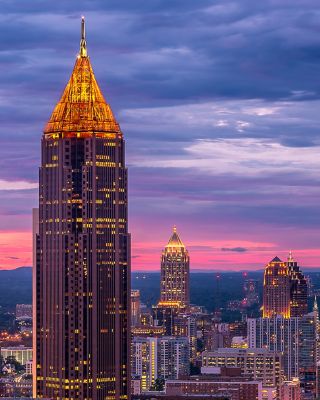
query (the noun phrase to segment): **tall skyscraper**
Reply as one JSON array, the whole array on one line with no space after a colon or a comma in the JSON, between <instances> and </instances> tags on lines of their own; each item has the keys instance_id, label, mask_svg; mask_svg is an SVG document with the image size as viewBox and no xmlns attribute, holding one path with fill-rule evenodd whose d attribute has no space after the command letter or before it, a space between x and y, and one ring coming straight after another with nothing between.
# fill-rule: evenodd
<instances>
[{"instance_id":1,"label":"tall skyscraper","mask_svg":"<svg viewBox=\"0 0 320 400\"><path fill-rule=\"evenodd\" d=\"M290 280L289 269L286 263L282 262L277 256L272 261L267 264L264 274L263 295L263 318L269 318L275 315L280 315L286 318L290 318Z\"/></svg>"},{"instance_id":2,"label":"tall skyscraper","mask_svg":"<svg viewBox=\"0 0 320 400\"><path fill-rule=\"evenodd\" d=\"M36 341L35 345L36 377L34 398L99 400L106 399L128 399L130 387L129 360L130 316L130 242L127 223L127 175L123 135L109 105L105 100L96 81L87 52L84 18L82 20L80 50L70 79L46 126L42 139L42 159L40 172L39 227L36 262Z\"/></svg>"},{"instance_id":3,"label":"tall skyscraper","mask_svg":"<svg viewBox=\"0 0 320 400\"><path fill-rule=\"evenodd\" d=\"M279 352L283 354L284 372L286 379L290 380L294 378L299 377L301 381L301 385L304 386L306 392L316 393L316 374L317 352L317 334L318 316L317 312L312 312L301 317L284 318L283 316L275 316L271 318L262 318L254 319L248 318L248 344L250 348L266 348L271 351Z\"/></svg>"},{"instance_id":4,"label":"tall skyscraper","mask_svg":"<svg viewBox=\"0 0 320 400\"><path fill-rule=\"evenodd\" d=\"M176 227L174 227L173 232L168 243L162 253L161 260L161 293L159 306L175 306L178 308L188 307L190 303L189 292L189 255L185 246L178 235Z\"/></svg>"},{"instance_id":5,"label":"tall skyscraper","mask_svg":"<svg viewBox=\"0 0 320 400\"><path fill-rule=\"evenodd\" d=\"M299 267L297 262L293 259L292 252L290 252L287 261L283 263L277 256L266 266L264 276L263 299L263 317L268 318L272 317L276 315L280 315L286 318L306 315L308 311L308 284L306 279Z\"/></svg>"},{"instance_id":6,"label":"tall skyscraper","mask_svg":"<svg viewBox=\"0 0 320 400\"><path fill-rule=\"evenodd\" d=\"M292 252L290 252L286 265L288 266L290 278L290 313L291 317L302 316L308 313L308 284L306 279L304 275L300 269L297 262L293 259Z\"/></svg>"}]
</instances>

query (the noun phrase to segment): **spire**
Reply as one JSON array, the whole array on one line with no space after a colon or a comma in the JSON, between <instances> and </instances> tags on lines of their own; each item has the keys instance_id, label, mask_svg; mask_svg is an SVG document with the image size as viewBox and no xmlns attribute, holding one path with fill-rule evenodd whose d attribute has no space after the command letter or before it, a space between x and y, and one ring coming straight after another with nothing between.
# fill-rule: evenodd
<instances>
[{"instance_id":1,"label":"spire","mask_svg":"<svg viewBox=\"0 0 320 400\"><path fill-rule=\"evenodd\" d=\"M68 83L47 124L44 133L51 135L58 135L62 137L87 137L92 135L112 137L121 136L120 128L113 114L110 106L106 101L100 89L95 77L87 52L85 34L85 20L82 16L81 25L81 32L80 51L78 56L72 73Z\"/></svg>"},{"instance_id":2,"label":"spire","mask_svg":"<svg viewBox=\"0 0 320 400\"><path fill-rule=\"evenodd\" d=\"M166 244L166 248L170 248L175 247L181 248L181 247L185 248L185 246L181 240L177 232L177 229L175 225L173 227L173 232L171 236L167 245Z\"/></svg>"},{"instance_id":3,"label":"spire","mask_svg":"<svg viewBox=\"0 0 320 400\"><path fill-rule=\"evenodd\" d=\"M292 251L290 250L288 258L288 262L294 262L293 255L292 256Z\"/></svg>"},{"instance_id":4,"label":"spire","mask_svg":"<svg viewBox=\"0 0 320 400\"><path fill-rule=\"evenodd\" d=\"M276 256L277 257L274 257L271 261L271 263L275 263L282 262L280 258Z\"/></svg>"},{"instance_id":5,"label":"spire","mask_svg":"<svg viewBox=\"0 0 320 400\"><path fill-rule=\"evenodd\" d=\"M85 34L85 18L86 17L82 16L81 23L81 34L80 49L79 53L80 57L87 57L87 48Z\"/></svg>"}]
</instances>

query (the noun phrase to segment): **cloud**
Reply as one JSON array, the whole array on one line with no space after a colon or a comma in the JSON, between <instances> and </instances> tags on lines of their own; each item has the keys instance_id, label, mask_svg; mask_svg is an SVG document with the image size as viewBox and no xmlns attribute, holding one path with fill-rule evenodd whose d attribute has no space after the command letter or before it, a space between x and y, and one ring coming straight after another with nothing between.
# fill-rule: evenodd
<instances>
[{"instance_id":1,"label":"cloud","mask_svg":"<svg viewBox=\"0 0 320 400\"><path fill-rule=\"evenodd\" d=\"M23 181L8 181L1 179L0 180L0 191L14 191L27 190L34 189L38 188L38 183L35 183Z\"/></svg>"},{"instance_id":2,"label":"cloud","mask_svg":"<svg viewBox=\"0 0 320 400\"><path fill-rule=\"evenodd\" d=\"M289 147L268 139L255 139L247 138L237 139L199 139L184 148L185 153L178 157L171 157L166 155L162 160L160 154L158 157L146 158L138 163L140 165L151 168L182 169L193 169L201 171L211 175L234 175L255 176L289 174L305 175L311 177L316 177L319 175L320 163L319 155L320 151L320 146L306 147Z\"/></svg>"},{"instance_id":3,"label":"cloud","mask_svg":"<svg viewBox=\"0 0 320 400\"><path fill-rule=\"evenodd\" d=\"M226 252L235 252L240 253L247 252L248 250L247 248L241 247L236 247L232 248L221 248L221 251Z\"/></svg>"},{"instance_id":4,"label":"cloud","mask_svg":"<svg viewBox=\"0 0 320 400\"><path fill-rule=\"evenodd\" d=\"M159 243L165 243L168 228L176 221L188 233L199 236L202 242L233 237L234 245L219 245L228 248L237 247L241 240L275 241L279 249L299 247L306 263L317 265L316 254L309 258L307 248L316 248L320 186L318 154L320 142L319 121L320 98L319 67L319 6L317 0L298 0L257 2L253 0L195 0L160 2L102 0L57 2L34 0L25 4L16 0L3 1L0 19L0 120L2 129L0 136L0 207L1 229L31 230L31 208L37 205L37 184L42 130L71 72L79 44L79 19L82 14L86 14L88 49L98 82L118 118L126 139L127 161L129 165L129 209L133 243L142 242L140 255L156 235L158 242L150 251L154 258L144 263L151 268L157 266ZM243 245L251 250L246 253L225 253L223 258L236 261L233 256L253 265L257 260L245 258L252 254L251 246ZM134 266L145 262L142 256L132 261ZM201 263L212 264L203 256Z\"/></svg>"}]
</instances>

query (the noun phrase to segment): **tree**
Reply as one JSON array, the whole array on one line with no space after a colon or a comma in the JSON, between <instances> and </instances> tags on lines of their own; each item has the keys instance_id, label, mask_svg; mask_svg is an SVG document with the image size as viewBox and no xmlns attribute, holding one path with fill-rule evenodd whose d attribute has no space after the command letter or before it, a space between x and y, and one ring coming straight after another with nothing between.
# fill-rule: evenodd
<instances>
[{"instance_id":1,"label":"tree","mask_svg":"<svg viewBox=\"0 0 320 400\"><path fill-rule=\"evenodd\" d=\"M190 363L190 375L200 375L201 371L200 367L199 367L196 365L192 363Z\"/></svg>"},{"instance_id":2,"label":"tree","mask_svg":"<svg viewBox=\"0 0 320 400\"><path fill-rule=\"evenodd\" d=\"M14 366L16 372L20 372L24 370L25 369L22 365L22 364L17 361L15 357L16 356L8 356L6 359L6 364L10 364L10 365Z\"/></svg>"},{"instance_id":3,"label":"tree","mask_svg":"<svg viewBox=\"0 0 320 400\"><path fill-rule=\"evenodd\" d=\"M157 378L151 389L153 391L164 391L165 380L162 378Z\"/></svg>"}]
</instances>

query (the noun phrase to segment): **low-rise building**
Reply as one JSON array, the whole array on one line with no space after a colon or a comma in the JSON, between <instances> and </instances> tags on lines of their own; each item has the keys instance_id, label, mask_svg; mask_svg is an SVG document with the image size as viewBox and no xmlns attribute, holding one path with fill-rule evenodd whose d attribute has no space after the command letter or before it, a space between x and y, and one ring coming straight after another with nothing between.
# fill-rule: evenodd
<instances>
[{"instance_id":1,"label":"low-rise building","mask_svg":"<svg viewBox=\"0 0 320 400\"><path fill-rule=\"evenodd\" d=\"M282 357L280 353L273 352L266 349L258 349L250 348L246 349L236 348L222 348L215 351L204 351L202 354L202 365L201 372L204 374L209 374L214 373L215 369L223 367L240 368L242 372L242 374L252 376L253 380L258 380L262 382L264 387L279 387L282 380Z\"/></svg>"},{"instance_id":2,"label":"low-rise building","mask_svg":"<svg viewBox=\"0 0 320 400\"><path fill-rule=\"evenodd\" d=\"M1 350L1 355L4 359L5 360L9 357L14 357L20 364L25 365L26 365L27 361L33 360L32 359L32 348L28 348L24 346L18 346L16 347L2 347Z\"/></svg>"},{"instance_id":3,"label":"low-rise building","mask_svg":"<svg viewBox=\"0 0 320 400\"><path fill-rule=\"evenodd\" d=\"M26 374L32 375L32 370L33 362L34 361L30 360L28 362L27 360L25 367L26 365Z\"/></svg>"},{"instance_id":4,"label":"low-rise building","mask_svg":"<svg viewBox=\"0 0 320 400\"><path fill-rule=\"evenodd\" d=\"M291 381L284 381L281 386L280 389L280 400L301 400L301 396L300 383L299 379L296 378Z\"/></svg>"},{"instance_id":5,"label":"low-rise building","mask_svg":"<svg viewBox=\"0 0 320 400\"><path fill-rule=\"evenodd\" d=\"M16 307L16 317L17 319L22 318L32 318L32 305L30 304L17 304Z\"/></svg>"},{"instance_id":6,"label":"low-rise building","mask_svg":"<svg viewBox=\"0 0 320 400\"><path fill-rule=\"evenodd\" d=\"M165 331L165 327L161 326L145 325L141 325L143 326L133 327L131 328L131 332L134 337L153 337L164 336L166 332Z\"/></svg>"},{"instance_id":7,"label":"low-rise building","mask_svg":"<svg viewBox=\"0 0 320 400\"><path fill-rule=\"evenodd\" d=\"M262 383L258 381L246 381L240 378L237 380L219 380L221 379L214 380L192 379L188 380L166 381L165 390L166 394L170 399L176 396L185 396L187 395L193 398L193 396L202 395L204 399L210 395L219 395L223 398L224 397L233 400L262 400Z\"/></svg>"}]
</instances>

